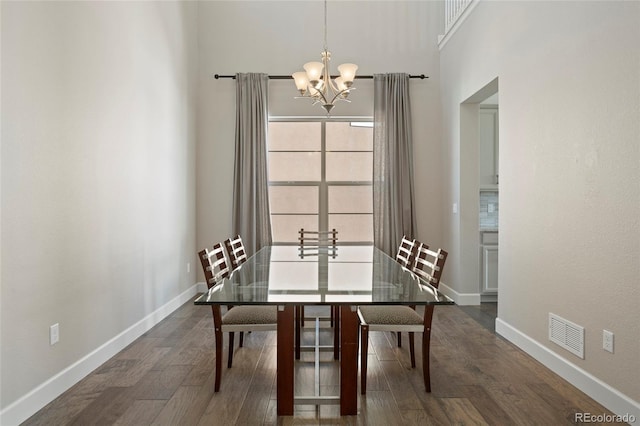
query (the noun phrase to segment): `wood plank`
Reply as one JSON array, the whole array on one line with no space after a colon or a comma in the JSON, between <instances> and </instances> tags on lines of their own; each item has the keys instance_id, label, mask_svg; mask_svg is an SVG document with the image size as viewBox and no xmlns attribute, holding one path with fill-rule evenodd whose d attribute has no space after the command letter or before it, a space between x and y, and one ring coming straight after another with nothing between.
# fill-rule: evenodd
<instances>
[{"instance_id":1,"label":"wood plank","mask_svg":"<svg viewBox=\"0 0 640 426\"><path fill-rule=\"evenodd\" d=\"M227 368L225 362L223 369L220 391L213 394L203 414L198 423L202 425L221 424L235 424L244 401L251 389L251 385L257 366L260 354L253 351L238 350L234 357L233 368ZM204 386L208 386L213 389L215 378L215 371L212 370Z\"/></svg>"},{"instance_id":2,"label":"wood plank","mask_svg":"<svg viewBox=\"0 0 640 426\"><path fill-rule=\"evenodd\" d=\"M176 391L169 401L166 401L164 406L156 418L153 419L152 425L157 426L190 425L197 424L201 417L214 393L212 386L180 386Z\"/></svg>"},{"instance_id":3,"label":"wood plank","mask_svg":"<svg viewBox=\"0 0 640 426\"><path fill-rule=\"evenodd\" d=\"M168 402L164 400L136 400L124 413L122 416L115 421L114 426L132 426L147 425L151 424Z\"/></svg>"},{"instance_id":4,"label":"wood plank","mask_svg":"<svg viewBox=\"0 0 640 426\"><path fill-rule=\"evenodd\" d=\"M358 418L358 423L370 426L385 426L398 424L402 414L396 403L396 399L391 391L384 392L376 391L368 391L365 396L360 395L360 403L361 409Z\"/></svg>"},{"instance_id":5,"label":"wood plank","mask_svg":"<svg viewBox=\"0 0 640 426\"><path fill-rule=\"evenodd\" d=\"M397 405L401 411L412 410L418 410L424 408L416 394L416 390L407 376L414 375L422 378L422 374L417 369L405 368L397 361L383 361L380 363L385 375L388 385L396 400ZM424 380L419 387L424 392Z\"/></svg>"},{"instance_id":6,"label":"wood plank","mask_svg":"<svg viewBox=\"0 0 640 426\"><path fill-rule=\"evenodd\" d=\"M442 398L440 401L452 424L477 425L489 425L482 416L469 400L465 398Z\"/></svg>"},{"instance_id":7,"label":"wood plank","mask_svg":"<svg viewBox=\"0 0 640 426\"><path fill-rule=\"evenodd\" d=\"M265 346L259 360L253 376L250 387L251 391L248 392L238 416L237 423L244 425L261 425L263 421L267 416L267 411L269 407L271 391L276 388L277 356L277 351L276 347Z\"/></svg>"},{"instance_id":8,"label":"wood plank","mask_svg":"<svg viewBox=\"0 0 640 426\"><path fill-rule=\"evenodd\" d=\"M104 391L70 422L68 424L80 426L90 425L111 424L115 423L132 406L136 399L133 395L132 388L128 388L110 387Z\"/></svg>"}]
</instances>

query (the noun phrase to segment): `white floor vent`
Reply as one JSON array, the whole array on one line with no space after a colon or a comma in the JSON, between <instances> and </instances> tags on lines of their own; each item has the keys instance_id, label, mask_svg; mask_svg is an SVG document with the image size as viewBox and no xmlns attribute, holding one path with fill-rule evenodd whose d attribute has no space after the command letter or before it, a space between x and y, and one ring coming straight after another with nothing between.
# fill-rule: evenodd
<instances>
[{"instance_id":1,"label":"white floor vent","mask_svg":"<svg viewBox=\"0 0 640 426\"><path fill-rule=\"evenodd\" d=\"M584 328L549 312L549 339L560 346L581 358L584 359Z\"/></svg>"}]
</instances>

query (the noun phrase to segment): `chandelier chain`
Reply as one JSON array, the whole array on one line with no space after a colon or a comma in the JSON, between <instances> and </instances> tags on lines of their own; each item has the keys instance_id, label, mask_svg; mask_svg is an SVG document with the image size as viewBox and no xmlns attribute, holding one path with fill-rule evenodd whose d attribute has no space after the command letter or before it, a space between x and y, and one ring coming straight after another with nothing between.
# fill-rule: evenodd
<instances>
[{"instance_id":1,"label":"chandelier chain","mask_svg":"<svg viewBox=\"0 0 640 426\"><path fill-rule=\"evenodd\" d=\"M325 0L324 3L324 50L326 51L328 50L327 37L327 0Z\"/></svg>"}]
</instances>

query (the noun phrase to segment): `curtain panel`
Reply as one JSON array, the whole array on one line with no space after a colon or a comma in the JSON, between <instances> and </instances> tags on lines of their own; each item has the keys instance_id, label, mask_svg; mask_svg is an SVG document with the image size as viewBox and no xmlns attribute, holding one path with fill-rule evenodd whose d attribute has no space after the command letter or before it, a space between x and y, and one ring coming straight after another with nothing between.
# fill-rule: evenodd
<instances>
[{"instance_id":1,"label":"curtain panel","mask_svg":"<svg viewBox=\"0 0 640 426\"><path fill-rule=\"evenodd\" d=\"M268 75L260 73L237 73L236 78L236 121L235 144L235 159L233 191L233 231L242 237L247 254L251 255L264 246L272 243L268 189L267 158L268 100Z\"/></svg>"},{"instance_id":2,"label":"curtain panel","mask_svg":"<svg viewBox=\"0 0 640 426\"><path fill-rule=\"evenodd\" d=\"M395 255L403 235L413 238L416 230L414 204L412 129L409 88L409 75L404 73L374 74L374 154L373 201L374 245L391 256Z\"/></svg>"}]
</instances>

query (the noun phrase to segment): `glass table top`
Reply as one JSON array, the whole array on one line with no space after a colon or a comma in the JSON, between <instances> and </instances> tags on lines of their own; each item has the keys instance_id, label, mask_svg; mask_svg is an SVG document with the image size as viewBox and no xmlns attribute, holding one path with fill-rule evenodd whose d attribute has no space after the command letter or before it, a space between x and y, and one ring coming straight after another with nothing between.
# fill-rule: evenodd
<instances>
[{"instance_id":1,"label":"glass table top","mask_svg":"<svg viewBox=\"0 0 640 426\"><path fill-rule=\"evenodd\" d=\"M453 304L452 300L413 274L374 246L339 246L334 249L323 249L301 253L298 246L267 246L258 251L228 277L195 300L196 305L231 304L235 305L296 304L332 305L401 304L410 305Z\"/></svg>"}]
</instances>

